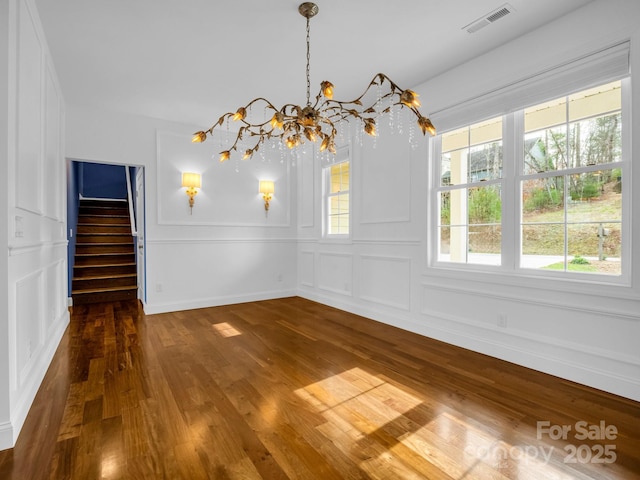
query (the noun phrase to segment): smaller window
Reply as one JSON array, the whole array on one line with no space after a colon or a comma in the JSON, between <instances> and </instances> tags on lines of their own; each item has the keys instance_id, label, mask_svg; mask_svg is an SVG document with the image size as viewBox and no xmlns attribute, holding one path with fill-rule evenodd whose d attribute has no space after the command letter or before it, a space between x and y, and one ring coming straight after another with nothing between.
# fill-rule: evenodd
<instances>
[{"instance_id":1,"label":"smaller window","mask_svg":"<svg viewBox=\"0 0 640 480\"><path fill-rule=\"evenodd\" d=\"M325 236L349 236L350 198L349 199L350 178L350 162L346 160L338 163L335 163L323 168L324 191L325 227Z\"/></svg>"},{"instance_id":2,"label":"smaller window","mask_svg":"<svg viewBox=\"0 0 640 480\"><path fill-rule=\"evenodd\" d=\"M497 117L441 135L440 176L440 185L435 188L439 195L439 237L438 260L443 262L477 264L500 265L501 261L502 174L503 157L502 136L502 117Z\"/></svg>"}]
</instances>

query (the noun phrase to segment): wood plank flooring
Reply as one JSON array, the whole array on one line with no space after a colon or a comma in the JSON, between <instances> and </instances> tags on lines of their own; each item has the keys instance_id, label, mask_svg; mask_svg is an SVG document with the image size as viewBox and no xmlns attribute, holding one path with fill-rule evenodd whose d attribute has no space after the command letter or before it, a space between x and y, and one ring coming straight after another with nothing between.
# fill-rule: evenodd
<instances>
[{"instance_id":1,"label":"wood plank flooring","mask_svg":"<svg viewBox=\"0 0 640 480\"><path fill-rule=\"evenodd\" d=\"M74 306L71 322L37 396L15 448L0 452L0 479L325 479L640 479L640 404L384 325L294 296L284 299L148 316L132 301ZM563 426L570 426L565 439L558 438ZM584 429L597 439L580 439ZM597 433L603 422L609 439Z\"/></svg>"}]
</instances>

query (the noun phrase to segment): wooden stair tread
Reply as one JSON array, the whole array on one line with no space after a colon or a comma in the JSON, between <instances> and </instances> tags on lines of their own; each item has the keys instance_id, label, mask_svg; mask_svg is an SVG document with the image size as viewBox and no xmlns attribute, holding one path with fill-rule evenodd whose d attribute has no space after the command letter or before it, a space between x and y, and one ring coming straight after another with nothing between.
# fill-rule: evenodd
<instances>
[{"instance_id":1,"label":"wooden stair tread","mask_svg":"<svg viewBox=\"0 0 640 480\"><path fill-rule=\"evenodd\" d=\"M125 286L105 287L90 289L82 289L78 290L76 289L72 290L72 294L88 294L108 292L126 291L137 290L137 284L132 286Z\"/></svg>"},{"instance_id":2,"label":"wooden stair tread","mask_svg":"<svg viewBox=\"0 0 640 480\"><path fill-rule=\"evenodd\" d=\"M84 304L135 298L138 289L137 280L134 240L130 228L128 203L106 200L81 200L77 220L76 246L72 293L74 304Z\"/></svg>"},{"instance_id":3,"label":"wooden stair tread","mask_svg":"<svg viewBox=\"0 0 640 480\"><path fill-rule=\"evenodd\" d=\"M134 265L137 263L135 262L123 262L121 263L102 263L91 265L92 264L86 265L80 265L76 264L75 263L74 268L90 268L111 267L122 267L128 265ZM96 255L92 255L90 256L94 256Z\"/></svg>"},{"instance_id":4,"label":"wooden stair tread","mask_svg":"<svg viewBox=\"0 0 640 480\"><path fill-rule=\"evenodd\" d=\"M83 277L73 277L73 281L99 280L102 279L127 278L132 278L138 275L135 273L125 273L121 274L98 275L94 275Z\"/></svg>"},{"instance_id":5,"label":"wooden stair tread","mask_svg":"<svg viewBox=\"0 0 640 480\"><path fill-rule=\"evenodd\" d=\"M111 256L128 255L132 255L134 254L133 250L132 252L113 252L91 253L76 253L75 257L83 257L104 256ZM123 245L121 244L115 244L118 245Z\"/></svg>"}]
</instances>

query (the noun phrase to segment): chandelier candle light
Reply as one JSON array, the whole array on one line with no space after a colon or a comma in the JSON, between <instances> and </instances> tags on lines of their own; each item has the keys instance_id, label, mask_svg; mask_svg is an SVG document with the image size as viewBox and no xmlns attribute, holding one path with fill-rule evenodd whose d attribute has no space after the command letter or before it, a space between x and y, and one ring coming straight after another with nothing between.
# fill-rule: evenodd
<instances>
[{"instance_id":1,"label":"chandelier candle light","mask_svg":"<svg viewBox=\"0 0 640 480\"><path fill-rule=\"evenodd\" d=\"M362 94L353 101L340 101L332 99L334 86L330 81L321 81L321 89L311 105L310 88L310 18L316 15L319 10L317 5L311 2L303 2L298 9L300 14L306 18L306 39L307 55L306 70L307 90L306 94L307 104L303 107L289 103L279 109L262 97L255 98L235 112L228 112L221 116L216 123L207 130L195 132L191 142L204 142L208 135L212 135L215 128L224 124L225 120L230 119L241 122L235 141L228 149L220 152L220 161L229 160L232 151L237 151L245 136L254 137L251 148L246 149L242 159L248 159L257 151L262 143L272 138L279 139L292 149L304 143L305 138L312 142L320 141L320 151L327 150L332 153L336 154L335 139L337 132L336 124L351 117L363 122L364 132L372 136L376 136L376 116L389 112L395 104L407 108L416 115L418 125L423 134L429 133L433 136L437 131L430 120L419 112L420 103L417 93L409 89L403 90L383 73L376 74ZM272 112L272 119L257 123L250 122L246 113L256 104L264 104L265 111ZM362 101L369 90L374 86L381 87L388 84L389 92L379 96L373 104L365 108ZM390 105L380 111L375 108L385 99L390 99Z\"/></svg>"}]
</instances>

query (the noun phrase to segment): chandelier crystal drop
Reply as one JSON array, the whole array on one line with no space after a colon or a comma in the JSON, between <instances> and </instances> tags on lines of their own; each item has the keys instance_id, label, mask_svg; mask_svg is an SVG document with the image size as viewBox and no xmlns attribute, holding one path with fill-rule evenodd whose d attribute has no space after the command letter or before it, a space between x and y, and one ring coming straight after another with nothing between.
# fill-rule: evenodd
<instances>
[{"instance_id":1,"label":"chandelier crystal drop","mask_svg":"<svg viewBox=\"0 0 640 480\"><path fill-rule=\"evenodd\" d=\"M300 14L306 18L306 78L307 84L306 105L302 107L292 104L287 104L280 108L275 107L271 102L261 97L256 98L234 112L228 112L222 115L215 124L208 129L194 133L192 142L203 142L217 129L230 120L240 123L235 141L226 149L219 153L219 159L222 163L230 158L232 151L238 151L246 141L252 146L243 152L243 159L248 159L259 150L260 145L269 139L280 139L290 150L304 143L305 139L311 142L320 142L319 150L336 153L335 139L338 132L336 126L341 122L353 118L361 122L364 132L372 136L377 136L376 119L379 115L391 112L393 106L407 107L417 117L417 124L424 135L428 132L433 136L436 132L435 127L429 119L421 114L418 109L421 105L417 93L409 89L403 90L386 75L382 73L377 73L360 96L350 101L333 100L334 86L330 81L321 81L320 90L312 105L310 93L310 19L319 12L317 5L311 2L303 2L298 9ZM371 105L364 107L363 100L370 89L375 86L378 90L377 97ZM250 115L252 108L257 107L265 113L266 121L253 122ZM383 86L389 90L382 94Z\"/></svg>"}]
</instances>

